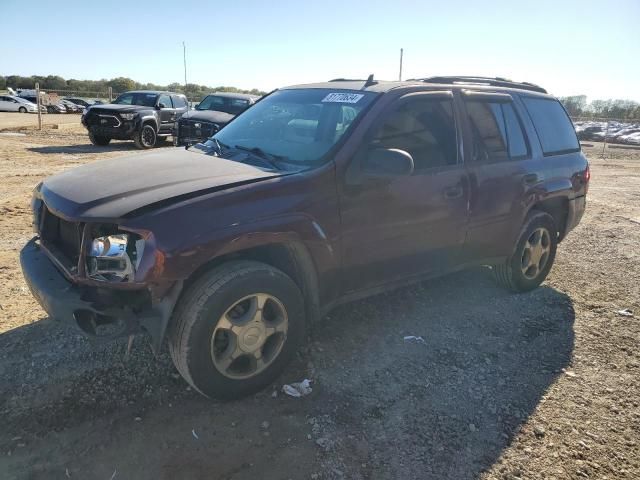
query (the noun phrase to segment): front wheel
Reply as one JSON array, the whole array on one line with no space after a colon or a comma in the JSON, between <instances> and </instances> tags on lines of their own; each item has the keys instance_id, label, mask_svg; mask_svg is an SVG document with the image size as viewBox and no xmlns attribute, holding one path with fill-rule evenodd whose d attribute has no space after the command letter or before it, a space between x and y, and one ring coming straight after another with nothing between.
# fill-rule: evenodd
<instances>
[{"instance_id":1,"label":"front wheel","mask_svg":"<svg viewBox=\"0 0 640 480\"><path fill-rule=\"evenodd\" d=\"M503 264L492 266L497 284L516 292L524 292L532 290L539 286L547 276L555 259L558 240L557 228L552 216L544 212L534 211L527 216L518 239L513 255Z\"/></svg>"},{"instance_id":2,"label":"front wheel","mask_svg":"<svg viewBox=\"0 0 640 480\"><path fill-rule=\"evenodd\" d=\"M304 338L305 325L304 302L299 288L285 273L266 264L250 261L235 261L220 266L202 277L186 291L175 310L169 337L169 348L175 366L188 383L205 396L223 398L237 398L259 391L275 380L289 362Z\"/></svg>"},{"instance_id":3,"label":"front wheel","mask_svg":"<svg viewBox=\"0 0 640 480\"><path fill-rule=\"evenodd\" d=\"M134 140L136 147L140 149L148 149L154 147L156 143L157 135L155 130L153 126L149 124L145 124L136 134Z\"/></svg>"},{"instance_id":4,"label":"front wheel","mask_svg":"<svg viewBox=\"0 0 640 480\"><path fill-rule=\"evenodd\" d=\"M89 132L89 138L92 144L98 146L105 146L109 144L111 140L111 138L105 136L97 135L90 131Z\"/></svg>"},{"instance_id":5,"label":"front wheel","mask_svg":"<svg viewBox=\"0 0 640 480\"><path fill-rule=\"evenodd\" d=\"M26 113L27 111L25 107L19 107L18 111L20 112L18 113Z\"/></svg>"}]
</instances>

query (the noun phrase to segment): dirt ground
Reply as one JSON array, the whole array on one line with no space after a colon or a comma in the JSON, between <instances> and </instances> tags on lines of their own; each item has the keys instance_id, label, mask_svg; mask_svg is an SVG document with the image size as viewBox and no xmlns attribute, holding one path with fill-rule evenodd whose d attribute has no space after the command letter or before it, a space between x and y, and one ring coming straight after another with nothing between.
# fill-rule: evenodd
<instances>
[{"instance_id":1,"label":"dirt ground","mask_svg":"<svg viewBox=\"0 0 640 480\"><path fill-rule=\"evenodd\" d=\"M96 346L48 319L28 292L18 265L19 248L31 237L29 200L32 188L45 176L94 160L133 152L132 143L118 142L107 148L92 147L80 127L62 131L26 132L20 136L0 134L0 477L4 479L391 479L640 479L640 150L611 149L600 159L601 145L585 148L593 167L587 214L579 227L560 245L556 264L544 286L528 294L512 295L496 287L482 269L427 282L339 308L314 327L310 345L271 389L241 401L223 403L208 401L189 389L174 369L166 351L156 361L143 338L137 339L131 356L126 359L124 343ZM313 393L299 400L278 393L283 383L311 378ZM405 335L422 335L425 343L404 343ZM635 316L623 316L615 312L629 308ZM0 118L0 130L8 128Z\"/></svg>"},{"instance_id":2,"label":"dirt ground","mask_svg":"<svg viewBox=\"0 0 640 480\"><path fill-rule=\"evenodd\" d=\"M0 130L5 130L10 128L14 129L18 128L33 127L35 128L38 124L38 114L30 113L0 112ZM80 120L80 114L42 114L42 125L50 127L56 125L79 124Z\"/></svg>"}]
</instances>

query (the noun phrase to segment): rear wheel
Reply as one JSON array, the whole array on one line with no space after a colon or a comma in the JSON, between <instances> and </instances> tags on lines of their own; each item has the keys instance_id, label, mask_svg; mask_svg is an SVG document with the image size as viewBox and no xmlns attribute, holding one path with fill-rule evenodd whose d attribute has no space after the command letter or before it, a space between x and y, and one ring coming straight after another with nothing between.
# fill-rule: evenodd
<instances>
[{"instance_id":1,"label":"rear wheel","mask_svg":"<svg viewBox=\"0 0 640 480\"><path fill-rule=\"evenodd\" d=\"M19 107L19 113L26 113L27 111L25 107Z\"/></svg>"},{"instance_id":2,"label":"rear wheel","mask_svg":"<svg viewBox=\"0 0 640 480\"><path fill-rule=\"evenodd\" d=\"M225 264L211 271L195 283L185 292L174 313L172 326L169 336L170 353L177 369L189 384L206 396L222 398L236 398L256 392L273 382L286 366L304 338L305 322L303 297L297 285L283 272L265 264L247 261L237 261Z\"/></svg>"},{"instance_id":3,"label":"rear wheel","mask_svg":"<svg viewBox=\"0 0 640 480\"><path fill-rule=\"evenodd\" d=\"M137 148L142 149L148 149L154 147L156 143L157 137L156 131L153 126L149 124L145 124L136 134L134 138L135 143Z\"/></svg>"},{"instance_id":4,"label":"rear wheel","mask_svg":"<svg viewBox=\"0 0 640 480\"><path fill-rule=\"evenodd\" d=\"M98 146L105 146L109 144L111 140L111 138L105 136L99 135L94 134L93 132L89 131L89 138L92 144Z\"/></svg>"},{"instance_id":5,"label":"rear wheel","mask_svg":"<svg viewBox=\"0 0 640 480\"><path fill-rule=\"evenodd\" d=\"M524 292L529 291L539 286L547 276L555 259L558 240L557 228L553 218L549 214L539 211L534 211L527 216L522 229L513 255L503 264L493 266L494 275L498 284L510 290L517 292Z\"/></svg>"}]
</instances>

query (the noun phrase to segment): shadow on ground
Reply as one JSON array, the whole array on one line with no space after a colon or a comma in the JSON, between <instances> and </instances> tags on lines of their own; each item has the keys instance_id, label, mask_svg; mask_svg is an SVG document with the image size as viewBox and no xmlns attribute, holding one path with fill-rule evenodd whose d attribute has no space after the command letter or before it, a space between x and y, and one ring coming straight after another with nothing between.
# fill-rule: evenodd
<instances>
[{"instance_id":1,"label":"shadow on ground","mask_svg":"<svg viewBox=\"0 0 640 480\"><path fill-rule=\"evenodd\" d=\"M310 347L289 368L277 384L310 377L315 391L307 398L272 397L273 388L237 402L217 403L199 397L177 376L166 354L155 360L141 339L129 360L124 360L124 344L94 347L47 319L0 335L0 410L4 426L0 439L0 452L12 452L0 458L0 471L9 472L9 478L51 478L69 471L72 478L109 478L115 469L122 478L283 478L386 478L474 479L497 459L571 358L574 314L571 299L555 289L544 286L529 294L513 295L496 288L483 272L474 271L458 274L341 307L314 327ZM421 336L424 341L404 341L405 336Z\"/></svg>"},{"instance_id":2,"label":"shadow on ground","mask_svg":"<svg viewBox=\"0 0 640 480\"><path fill-rule=\"evenodd\" d=\"M42 154L91 154L118 151L130 151L134 152L140 150L136 148L133 141L124 141L120 142L113 142L106 146L98 146L91 144L78 145L50 146L31 147L26 149L29 151ZM169 141L158 143L158 145L154 148L169 147L173 148L173 144Z\"/></svg>"}]
</instances>

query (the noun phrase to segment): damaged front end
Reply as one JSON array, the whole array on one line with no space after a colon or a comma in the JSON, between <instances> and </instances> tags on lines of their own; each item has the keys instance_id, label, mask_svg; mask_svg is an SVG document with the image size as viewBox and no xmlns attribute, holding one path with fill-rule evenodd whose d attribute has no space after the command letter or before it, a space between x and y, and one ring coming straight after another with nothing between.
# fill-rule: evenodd
<instances>
[{"instance_id":1,"label":"damaged front end","mask_svg":"<svg viewBox=\"0 0 640 480\"><path fill-rule=\"evenodd\" d=\"M34 229L38 235L23 248L20 258L24 275L31 292L51 318L74 325L89 338L106 341L143 332L149 333L154 353L159 351L172 312L182 287L182 282L152 282L162 270L163 256L156 248L154 236L149 232L129 231L118 225L71 221L51 211L35 193L33 203Z\"/></svg>"}]
</instances>

